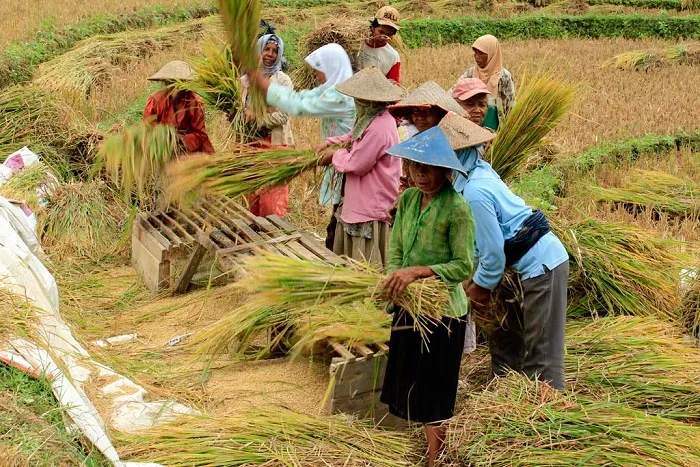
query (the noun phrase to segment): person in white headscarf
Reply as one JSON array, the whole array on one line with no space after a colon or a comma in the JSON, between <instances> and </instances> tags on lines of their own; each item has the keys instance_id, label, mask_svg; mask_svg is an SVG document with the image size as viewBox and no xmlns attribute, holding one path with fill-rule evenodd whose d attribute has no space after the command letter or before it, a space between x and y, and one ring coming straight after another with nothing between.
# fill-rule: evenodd
<instances>
[{"instance_id":1,"label":"person in white headscarf","mask_svg":"<svg viewBox=\"0 0 700 467\"><path fill-rule=\"evenodd\" d=\"M355 116L354 102L352 98L337 91L336 86L352 77L352 68L350 60L344 49L339 44L327 44L308 55L304 60L313 70L319 85L311 90L295 91L275 83L260 70L251 77L266 94L268 105L286 111L292 116L321 118L321 138L324 142L329 137L346 135L353 127ZM325 206L334 206L334 212L327 230L326 245L332 248L336 224L335 211L341 202L343 177L330 166L325 169L320 196L320 203Z\"/></svg>"}]
</instances>

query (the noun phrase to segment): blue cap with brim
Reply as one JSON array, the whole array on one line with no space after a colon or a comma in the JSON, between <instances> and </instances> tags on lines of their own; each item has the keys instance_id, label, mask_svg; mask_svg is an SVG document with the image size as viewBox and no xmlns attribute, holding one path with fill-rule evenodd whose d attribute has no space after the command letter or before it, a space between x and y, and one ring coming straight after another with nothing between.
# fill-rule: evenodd
<instances>
[{"instance_id":1,"label":"blue cap with brim","mask_svg":"<svg viewBox=\"0 0 700 467\"><path fill-rule=\"evenodd\" d=\"M411 138L403 142L388 149L386 153L397 157L428 165L446 168L458 171L466 177L467 175L464 169L452 148L447 138L441 129L436 126L418 134Z\"/></svg>"}]
</instances>

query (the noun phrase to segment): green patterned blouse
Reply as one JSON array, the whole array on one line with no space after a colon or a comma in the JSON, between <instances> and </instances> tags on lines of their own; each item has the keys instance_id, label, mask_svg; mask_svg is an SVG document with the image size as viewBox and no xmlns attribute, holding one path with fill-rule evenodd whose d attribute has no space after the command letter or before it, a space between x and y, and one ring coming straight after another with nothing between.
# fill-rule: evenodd
<instances>
[{"instance_id":1,"label":"green patterned blouse","mask_svg":"<svg viewBox=\"0 0 700 467\"><path fill-rule=\"evenodd\" d=\"M442 190L432 199L425 209L421 211L422 192L416 188L408 188L400 198L391 238L388 268L389 272L412 266L429 266L450 289L451 301L449 309L445 311L445 315L453 317L462 317L468 312L468 302L461 283L470 277L473 271L475 231L474 220L469 206L455 190L450 183L446 183Z\"/></svg>"}]
</instances>

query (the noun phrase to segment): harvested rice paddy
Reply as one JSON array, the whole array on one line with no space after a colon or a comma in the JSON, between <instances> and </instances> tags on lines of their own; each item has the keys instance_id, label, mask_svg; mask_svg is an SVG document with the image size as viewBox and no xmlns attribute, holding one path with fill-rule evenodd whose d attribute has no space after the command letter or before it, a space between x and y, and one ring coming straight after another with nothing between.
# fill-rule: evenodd
<instances>
[{"instance_id":1,"label":"harvested rice paddy","mask_svg":"<svg viewBox=\"0 0 700 467\"><path fill-rule=\"evenodd\" d=\"M533 204L531 193L547 192L544 206L572 256L566 392L563 396L515 377L489 383L489 352L483 347L463 358L456 416L450 424L444 465L569 465L585 456L590 465L699 465L700 350L692 344L700 322L697 275L692 274L700 263L699 193L700 157L700 95L697 91L697 61L689 60L658 66L606 66L614 56L637 51L668 51L685 42L676 37L633 39L560 37L556 39L501 40L505 63L518 85L528 77L552 72L577 88L570 110L534 154L515 166L512 181ZM0 195L24 198L36 209L47 266L58 282L61 314L78 340L94 357L148 390L150 400L173 399L206 414L143 436L122 437L110 422L111 406L96 404L120 453L135 461L164 460L170 465L220 465L227 454L247 465L418 465L423 440L412 431L375 430L357 422L326 418L330 391L329 354L312 345L290 356L269 355L270 336L260 322L250 335L223 338L213 354L202 355L201 336L213 329L225 337L224 323L252 303L259 287L269 287L266 306L293 288L268 281L248 282L248 290L216 282L181 295L151 294L129 262L134 199L129 188L91 179L90 167L99 142L140 122L146 98L158 87L145 80L172 58L196 61L212 42L225 38L214 17L167 26L123 33L110 38L114 48L79 50L99 40L90 39L43 61L27 90L6 87L6 113L0 116L0 147L8 149L21 142L46 154L46 166L61 170L60 185L44 205L26 183L45 183L45 174L35 173L0 190ZM107 465L84 440L69 436L46 388L24 387L30 382L2 373L16 385L0 384L0 465ZM564 1L536 7L528 3L457 0L423 0L414 2L392 2L406 18L469 16L497 20L528 15L572 15L573 21L610 14L640 13L644 18L698 18L670 0L650 0L643 2ZM124 14L143 7L189 7L210 2L163 0L104 1L48 0L38 10L25 1L9 0L2 4L0 50L19 40L33 40L35 28L68 27L98 14ZM331 17L360 21L385 1L267 0L263 14L277 25L293 63L300 63L298 38ZM430 79L448 89L473 62L469 43L402 50L402 83L410 89ZM319 173L309 170L291 180L288 222L323 238L330 213L318 204ZM224 114L209 105L206 125L216 150L234 149L235 134ZM298 313L293 331L313 342L311 331L324 308L289 307L269 316ZM318 145L319 121L293 117L292 123L297 150L308 150ZM685 140L642 151L615 144L647 135L682 134L692 135ZM370 329L367 322L335 309L351 342ZM19 128L11 122L28 116L17 111L13 95L32 99L31 125ZM613 155L590 167L580 160L585 151L603 147ZM286 423L317 441L303 444L278 428ZM110 382L94 377L86 392L97 399L99 383ZM242 414L249 414L261 423L257 431L247 427ZM107 338L134 335L123 342L103 345ZM369 287L363 281L354 292L362 297ZM351 445L356 439L367 443L365 452ZM443 36L452 29L439 27L429 33ZM328 280L307 288L327 291ZM294 284L294 268L290 266L286 284ZM241 189L232 177L228 190ZM309 285L318 278L307 270ZM44 90L60 91L47 98ZM281 418L270 421L269 410Z\"/></svg>"}]
</instances>

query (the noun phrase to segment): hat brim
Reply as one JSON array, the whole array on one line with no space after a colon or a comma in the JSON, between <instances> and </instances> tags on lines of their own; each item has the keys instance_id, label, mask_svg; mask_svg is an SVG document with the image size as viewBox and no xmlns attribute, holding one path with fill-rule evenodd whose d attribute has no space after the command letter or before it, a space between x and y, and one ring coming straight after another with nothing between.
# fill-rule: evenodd
<instances>
[{"instance_id":1,"label":"hat brim","mask_svg":"<svg viewBox=\"0 0 700 467\"><path fill-rule=\"evenodd\" d=\"M398 24L390 20L383 19L379 19L377 18L376 20L379 25L389 26L393 28L398 32L401 28Z\"/></svg>"},{"instance_id":2,"label":"hat brim","mask_svg":"<svg viewBox=\"0 0 700 467\"><path fill-rule=\"evenodd\" d=\"M388 149L387 153L393 156L430 166L438 167L458 171L466 177L466 173L445 135L439 127L433 127L403 142Z\"/></svg>"},{"instance_id":3,"label":"hat brim","mask_svg":"<svg viewBox=\"0 0 700 467\"><path fill-rule=\"evenodd\" d=\"M414 108L418 107L423 108L429 108L436 107L441 110L446 114L450 111L439 104L408 104L404 105L400 104L395 104L388 107L388 110L392 116L399 118L405 118L410 117Z\"/></svg>"},{"instance_id":4,"label":"hat brim","mask_svg":"<svg viewBox=\"0 0 700 467\"><path fill-rule=\"evenodd\" d=\"M469 91L463 92L458 95L457 94L453 92L452 97L460 101L464 101L470 98L480 94L483 94L489 97L490 93L488 90L483 90L475 89Z\"/></svg>"},{"instance_id":5,"label":"hat brim","mask_svg":"<svg viewBox=\"0 0 700 467\"><path fill-rule=\"evenodd\" d=\"M398 86L394 89L387 90L365 89L360 86L355 86L353 82L346 81L336 85L337 91L352 98L360 100L373 102L394 103L403 99L406 94L404 90Z\"/></svg>"}]
</instances>

